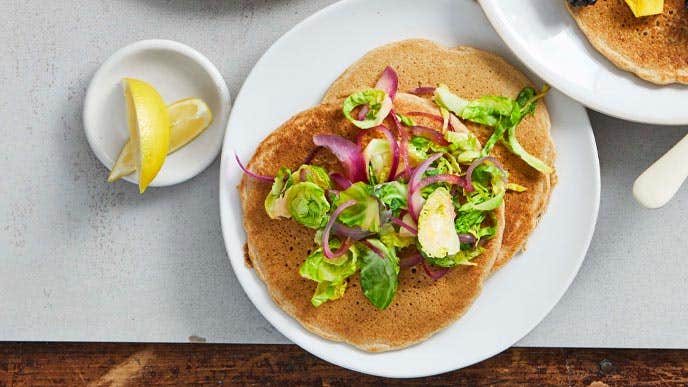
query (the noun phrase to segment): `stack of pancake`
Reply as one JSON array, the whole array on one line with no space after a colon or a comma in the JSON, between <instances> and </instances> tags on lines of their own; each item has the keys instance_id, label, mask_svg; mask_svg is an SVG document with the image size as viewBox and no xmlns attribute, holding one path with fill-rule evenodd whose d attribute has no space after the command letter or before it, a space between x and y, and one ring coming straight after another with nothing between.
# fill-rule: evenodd
<instances>
[{"instance_id":1,"label":"stack of pancake","mask_svg":"<svg viewBox=\"0 0 688 387\"><path fill-rule=\"evenodd\" d=\"M416 268L402 269L399 275L398 291L392 304L386 310L379 310L369 303L361 291L358 276L351 277L347 291L342 299L326 303L315 309L310 301L315 284L299 276L298 268L317 246L314 242L314 231L289 220L272 220L267 215L263 204L271 185L245 176L240 185L248 258L277 304L309 330L328 339L345 342L367 351L384 351L402 348L424 340L461 317L479 294L486 279L524 248L527 240L545 209L556 181L555 175L544 175L529 166L499 143L491 152L509 173L509 181L526 187L524 192L508 192L503 206L496 211L499 226L497 234L486 244L484 253L473 261L477 265L456 267L439 280L433 280ZM394 67L399 76L399 92L394 101L394 110L400 113L415 111L439 114L437 107L427 99L402 92L421 86L445 84L462 98L473 99L487 95L501 95L514 98L524 86L534 86L524 75L499 56L470 47L446 48L426 40L407 40L386 45L369 52L343 73L329 88L320 105L295 115L272 133L260 145L247 167L258 174L275 175L280 165L296 169L314 148L312 138L314 134L332 133L355 139L358 129L345 119L341 109L343 100L355 91L373 87L386 66ZM550 121L544 102L539 102L534 115L526 117L518 126L517 138L526 150L549 165L554 165L555 149L550 133ZM341 169L336 159L328 152L319 152L312 163L333 170ZM465 124L484 143L493 130L476 124ZM436 127L437 123L414 117L420 125Z\"/></svg>"}]
</instances>

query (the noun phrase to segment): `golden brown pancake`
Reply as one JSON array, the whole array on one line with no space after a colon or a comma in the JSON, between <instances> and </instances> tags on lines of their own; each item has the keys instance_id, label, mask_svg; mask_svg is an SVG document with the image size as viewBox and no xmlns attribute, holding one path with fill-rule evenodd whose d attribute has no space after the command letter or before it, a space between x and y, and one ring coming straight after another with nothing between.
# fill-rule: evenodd
<instances>
[{"instance_id":1,"label":"golden brown pancake","mask_svg":"<svg viewBox=\"0 0 688 387\"><path fill-rule=\"evenodd\" d=\"M310 301L317 284L299 276L298 269L312 251L317 248L313 241L315 231L290 220L272 220L265 214L264 201L271 185L245 176L239 186L250 261L276 303L310 331L331 340L346 342L366 351L384 351L402 348L426 339L463 315L481 291L483 282L490 272L501 244L504 208L500 207L496 212L499 222L497 233L485 246L485 252L473 261L477 266L464 266L453 269L445 276L436 281L427 277L420 268L401 269L397 293L391 305L385 310L378 310L363 296L358 275L350 277L346 292L341 299L327 302L316 308ZM340 104L323 104L298 114L290 119L266 138L259 146L247 167L255 172L268 175L275 175L281 165L296 169L313 148L312 138L314 134L330 133L337 134L353 139L358 130L343 117ZM421 98L399 95L394 105L401 111L431 111ZM338 161L327 151L320 151L312 163L325 166L329 170L339 170ZM433 123L418 119L423 124L433 127Z\"/></svg>"},{"instance_id":2,"label":"golden brown pancake","mask_svg":"<svg viewBox=\"0 0 688 387\"><path fill-rule=\"evenodd\" d=\"M615 65L621 69L634 73L639 77L656 84L682 83L688 85L688 12L685 8L685 0L665 0L663 14L636 18L623 0L600 0L594 5L579 7L569 6L569 11L592 45Z\"/></svg>"},{"instance_id":3,"label":"golden brown pancake","mask_svg":"<svg viewBox=\"0 0 688 387\"><path fill-rule=\"evenodd\" d=\"M473 99L486 95L500 95L515 98L523 87L533 85L526 76L499 56L470 47L446 48L428 40L414 39L389 44L372 50L351 66L333 83L323 98L323 102L334 103L343 99L355 91L373 86L386 66L392 66L398 73L400 91L406 91L419 86L434 86L442 82L463 98ZM527 191L520 193L508 192L506 196L506 222L502 247L493 270L497 270L509 261L516 253L525 248L525 243L537 224L548 203L552 189L556 182L556 175L547 176L537 171L511 153L499 143L491 153L500 160L509 173L509 181L526 187ZM550 135L550 119L544 102L538 102L534 116L527 117L518 125L517 138L526 150L553 167L555 156L554 144ZM466 123L470 130L476 134L483 144L488 139L493 130L476 124Z\"/></svg>"}]
</instances>

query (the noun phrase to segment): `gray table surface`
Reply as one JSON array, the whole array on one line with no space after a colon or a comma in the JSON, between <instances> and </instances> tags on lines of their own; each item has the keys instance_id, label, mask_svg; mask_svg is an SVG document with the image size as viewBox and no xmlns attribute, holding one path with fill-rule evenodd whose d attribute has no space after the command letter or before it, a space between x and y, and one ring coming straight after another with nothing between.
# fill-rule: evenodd
<instances>
[{"instance_id":1,"label":"gray table surface","mask_svg":"<svg viewBox=\"0 0 688 387\"><path fill-rule=\"evenodd\" d=\"M134 186L125 182L106 184L107 171L89 149L82 126L81 111L86 87L96 68L119 47L144 38L169 38L196 47L218 66L234 96L259 56L286 30L333 0L242 0L167 1L147 0L76 0L53 2L38 0L7 0L0 2L0 135L0 340L153 341L186 341L195 337L214 342L255 343L283 343L287 342L251 305L232 272L222 241L218 204L219 161L191 181L171 188L151 189L141 197ZM683 190L663 209L651 211L638 207L629 190L636 176L685 134L687 129L630 123L590 111L599 151L602 175L602 200L597 230L584 265L568 292L546 319L520 343L524 346L644 347L688 347L688 191Z\"/></svg>"}]
</instances>

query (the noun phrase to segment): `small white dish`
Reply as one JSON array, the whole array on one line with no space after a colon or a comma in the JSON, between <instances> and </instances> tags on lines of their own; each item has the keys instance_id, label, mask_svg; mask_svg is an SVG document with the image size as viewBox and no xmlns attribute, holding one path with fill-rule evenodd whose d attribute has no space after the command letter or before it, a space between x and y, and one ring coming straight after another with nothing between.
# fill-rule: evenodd
<instances>
[{"instance_id":1,"label":"small white dish","mask_svg":"<svg viewBox=\"0 0 688 387\"><path fill-rule=\"evenodd\" d=\"M277 41L255 65L237 96L228 125L222 157L219 193L222 230L227 252L237 278L250 299L267 320L291 341L324 360L356 371L387 377L420 377L446 372L473 364L496 354L515 344L541 321L560 299L575 277L591 241L599 207L600 183L599 165L594 138L585 109L578 103L554 89L546 98L552 124L552 134L557 147L556 167L559 181L553 192L548 210L528 242L528 248L486 282L483 291L466 315L426 341L401 350L381 353L363 352L346 344L329 341L306 330L274 302L261 279L245 265L244 248L246 237L242 224L242 211L237 187L242 175L236 162L234 152L247 163L262 140L289 117L318 103L329 86L347 67L371 49L390 42L411 38L429 38L447 46L470 45L495 52L522 69L517 60L486 21L478 4L469 0L439 0L424 2L413 0L346 0L334 4L306 19ZM323 41L334 49L323 50ZM542 83L533 76L536 85ZM272 102L266 109L266 101Z\"/></svg>"},{"instance_id":2,"label":"small white dish","mask_svg":"<svg viewBox=\"0 0 688 387\"><path fill-rule=\"evenodd\" d=\"M492 26L517 57L535 73L552 86L588 107L608 115L632 121L656 124L675 125L688 124L688 110L685 106L685 101L688 96L688 85L673 85L659 86L643 80L630 73L617 68L591 45L569 13L564 0L478 0Z\"/></svg>"},{"instance_id":3,"label":"small white dish","mask_svg":"<svg viewBox=\"0 0 688 387\"><path fill-rule=\"evenodd\" d=\"M141 79L154 86L168 104L187 97L201 98L209 105L214 118L211 124L202 134L182 148L168 156L162 168L150 185L156 187L173 185L190 179L208 167L217 156L221 148L230 107L230 96L226 83L217 68L203 55L189 46L171 40L143 40L124 47L113 54L94 75L88 88L84 104L83 118L85 131L89 144L98 158L107 168L111 169L122 147L129 138L125 103L121 81L124 77ZM138 185L138 172L123 178Z\"/></svg>"}]
</instances>

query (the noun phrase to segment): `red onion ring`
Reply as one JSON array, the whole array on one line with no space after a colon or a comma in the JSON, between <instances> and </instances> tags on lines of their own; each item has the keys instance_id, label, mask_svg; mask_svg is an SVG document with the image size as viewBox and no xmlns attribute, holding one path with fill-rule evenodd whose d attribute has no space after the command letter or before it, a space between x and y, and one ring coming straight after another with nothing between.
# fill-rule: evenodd
<instances>
[{"instance_id":1,"label":"red onion ring","mask_svg":"<svg viewBox=\"0 0 688 387\"><path fill-rule=\"evenodd\" d=\"M416 189L419 190L431 184L442 182L463 187L466 185L465 179L460 176L451 174L441 174L439 175L431 176L424 179L419 183Z\"/></svg>"},{"instance_id":2,"label":"red onion ring","mask_svg":"<svg viewBox=\"0 0 688 387\"><path fill-rule=\"evenodd\" d=\"M423 180L416 185L415 185L413 189L409 188L409 196L408 200L409 212L414 220L418 222L418 217L422 206L422 201L421 190L428 185L439 182L443 182L464 187L466 185L465 180L460 176L448 174L443 174L429 177Z\"/></svg>"},{"instance_id":3,"label":"red onion ring","mask_svg":"<svg viewBox=\"0 0 688 387\"><path fill-rule=\"evenodd\" d=\"M441 146L447 146L451 144L445 139L443 134L440 132L431 128L423 126L411 126L411 131L415 136L419 136L427 139Z\"/></svg>"},{"instance_id":4,"label":"red onion ring","mask_svg":"<svg viewBox=\"0 0 688 387\"><path fill-rule=\"evenodd\" d=\"M341 136L322 134L313 136L313 141L315 145L328 148L337 158L344 167L350 180L354 182L367 181L367 175L365 171L365 162L362 153L361 148L354 143Z\"/></svg>"},{"instance_id":5,"label":"red onion ring","mask_svg":"<svg viewBox=\"0 0 688 387\"><path fill-rule=\"evenodd\" d=\"M473 235L469 234L458 234L460 242L463 243L472 244L476 243L476 239Z\"/></svg>"},{"instance_id":6,"label":"red onion ring","mask_svg":"<svg viewBox=\"0 0 688 387\"><path fill-rule=\"evenodd\" d=\"M377 247L371 243L367 240L363 240L362 243L372 251L374 252L383 259L387 258L386 257L385 253Z\"/></svg>"},{"instance_id":7,"label":"red onion ring","mask_svg":"<svg viewBox=\"0 0 688 387\"><path fill-rule=\"evenodd\" d=\"M429 113L417 111L412 111L414 112L408 112L405 114L409 116L422 117L427 118L432 120L443 125L444 125L444 120L441 116ZM450 118L448 122L448 127L451 131L455 131L456 129L452 122L451 115Z\"/></svg>"},{"instance_id":8,"label":"red onion ring","mask_svg":"<svg viewBox=\"0 0 688 387\"><path fill-rule=\"evenodd\" d=\"M368 237L374 234L373 233L359 228L353 227L349 227L338 223L334 223L332 231L337 235L353 239L351 240L357 241Z\"/></svg>"},{"instance_id":9,"label":"red onion ring","mask_svg":"<svg viewBox=\"0 0 688 387\"><path fill-rule=\"evenodd\" d=\"M421 86L410 90L409 93L417 95L423 95L432 94L434 93L436 88L434 87L425 86Z\"/></svg>"},{"instance_id":10,"label":"red onion ring","mask_svg":"<svg viewBox=\"0 0 688 387\"><path fill-rule=\"evenodd\" d=\"M431 155L418 166L413 172L409 180L409 190L414 190L416 185L421 181L423 175L430 165L442 156L442 153L436 153Z\"/></svg>"},{"instance_id":11,"label":"red onion ring","mask_svg":"<svg viewBox=\"0 0 688 387\"><path fill-rule=\"evenodd\" d=\"M405 168L404 170L398 171L397 176L397 177L404 176L408 176L413 173L414 169L412 168Z\"/></svg>"},{"instance_id":12,"label":"red onion ring","mask_svg":"<svg viewBox=\"0 0 688 387\"><path fill-rule=\"evenodd\" d=\"M273 183L275 179L274 177L267 176L258 174L251 171L246 168L242 163L239 158L237 154L235 152L235 158L239 166L245 174L260 181L268 182Z\"/></svg>"},{"instance_id":13,"label":"red onion ring","mask_svg":"<svg viewBox=\"0 0 688 387\"><path fill-rule=\"evenodd\" d=\"M337 251L333 253L329 246L330 231L335 223L338 216L346 209L356 204L356 200L350 200L339 205L331 215L325 228L322 235L322 245L324 256L329 259L339 258L347 252L353 242L352 242L351 238L347 238Z\"/></svg>"},{"instance_id":14,"label":"red onion ring","mask_svg":"<svg viewBox=\"0 0 688 387\"><path fill-rule=\"evenodd\" d=\"M435 153L429 157L414 170L409 179L408 204L409 212L414 220L417 221L422 203L422 198L420 194L420 188L417 187L420 182L423 175L430 165L443 155L440 153Z\"/></svg>"},{"instance_id":15,"label":"red onion ring","mask_svg":"<svg viewBox=\"0 0 688 387\"><path fill-rule=\"evenodd\" d=\"M430 266L425 259L422 259L422 265L425 272L430 278L437 280L446 275L449 270L449 268L438 268L434 271L430 269Z\"/></svg>"},{"instance_id":16,"label":"red onion ring","mask_svg":"<svg viewBox=\"0 0 688 387\"><path fill-rule=\"evenodd\" d=\"M393 223L405 229L411 233L415 236L416 236L418 232L417 228L412 226L408 224L402 220L391 216L390 221Z\"/></svg>"},{"instance_id":17,"label":"red onion ring","mask_svg":"<svg viewBox=\"0 0 688 387\"><path fill-rule=\"evenodd\" d=\"M390 148L392 156L392 163L389 174L386 181L392 181L396 176L399 164L400 153L398 145L396 139L389 129L383 125L381 125L370 129L370 131L378 131L382 133L385 137L386 141L390 144ZM363 139L365 135L366 131L359 131L357 138L357 143L362 150L363 148Z\"/></svg>"},{"instance_id":18,"label":"red onion ring","mask_svg":"<svg viewBox=\"0 0 688 387\"><path fill-rule=\"evenodd\" d=\"M409 191L409 197L408 202L409 212L413 220L417 222L418 221L419 215L422 205L422 198L420 190L414 190L413 192Z\"/></svg>"},{"instance_id":19,"label":"red onion ring","mask_svg":"<svg viewBox=\"0 0 688 387\"><path fill-rule=\"evenodd\" d=\"M352 184L352 182L341 174L337 172L334 172L329 174L330 178L341 188L345 190L345 189L349 188Z\"/></svg>"},{"instance_id":20,"label":"red onion ring","mask_svg":"<svg viewBox=\"0 0 688 387\"><path fill-rule=\"evenodd\" d=\"M401 160L404 164L405 169L403 172L405 176L409 176L409 171L410 167L408 151L408 135L405 130L402 126L399 119L393 109L390 113L400 138L400 144L401 142L400 150L400 154Z\"/></svg>"},{"instance_id":21,"label":"red onion ring","mask_svg":"<svg viewBox=\"0 0 688 387\"><path fill-rule=\"evenodd\" d=\"M385 136L387 141L390 145L392 156L392 163L388 177L387 176L387 181L391 181L395 178L399 163L400 154L398 145L395 137L387 127L381 125L373 129L381 132Z\"/></svg>"},{"instance_id":22,"label":"red onion ring","mask_svg":"<svg viewBox=\"0 0 688 387\"><path fill-rule=\"evenodd\" d=\"M380 77L375 86L375 89L383 90L393 101L395 97L398 89L398 78L397 74L393 68L389 66L387 66L382 73L381 77Z\"/></svg>"},{"instance_id":23,"label":"red onion ring","mask_svg":"<svg viewBox=\"0 0 688 387\"><path fill-rule=\"evenodd\" d=\"M443 182L463 187L466 185L465 179L458 175L446 174L427 177L412 188L409 188L409 192L410 196L408 200L409 202L409 211L413 219L417 221L422 204L421 190L428 185L440 182Z\"/></svg>"},{"instance_id":24,"label":"red onion ring","mask_svg":"<svg viewBox=\"0 0 688 387\"><path fill-rule=\"evenodd\" d=\"M368 113L370 109L368 105L363 105L360 109L357 115L357 120L361 121L365 120Z\"/></svg>"},{"instance_id":25,"label":"red onion ring","mask_svg":"<svg viewBox=\"0 0 688 387\"><path fill-rule=\"evenodd\" d=\"M415 266L420 263L423 259L423 258L419 252L416 251L405 257L400 258L400 260L399 264L401 268L408 268L414 266Z\"/></svg>"},{"instance_id":26,"label":"red onion ring","mask_svg":"<svg viewBox=\"0 0 688 387\"><path fill-rule=\"evenodd\" d=\"M473 192L474 188L472 184L472 174L476 167L485 162L488 161L495 165L498 169L504 173L504 170L501 164L494 157L490 156L484 156L473 161L467 170L465 180L466 178L466 184L465 188L467 192Z\"/></svg>"}]
</instances>

